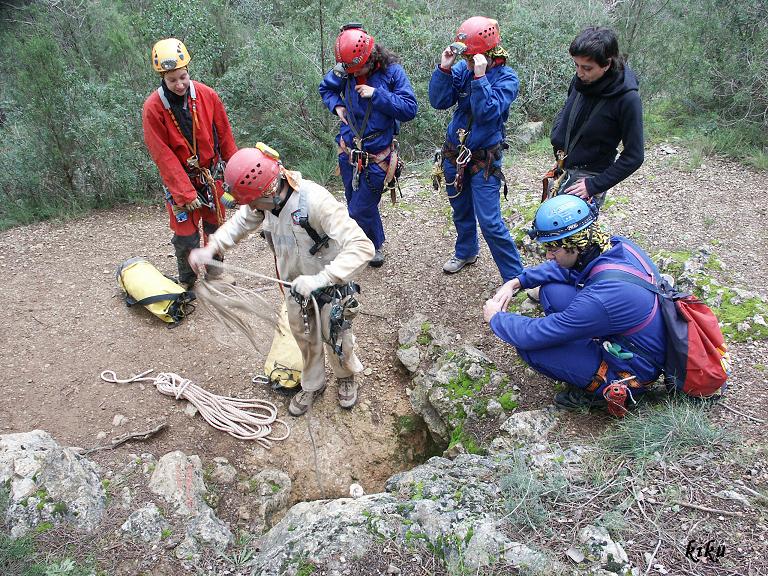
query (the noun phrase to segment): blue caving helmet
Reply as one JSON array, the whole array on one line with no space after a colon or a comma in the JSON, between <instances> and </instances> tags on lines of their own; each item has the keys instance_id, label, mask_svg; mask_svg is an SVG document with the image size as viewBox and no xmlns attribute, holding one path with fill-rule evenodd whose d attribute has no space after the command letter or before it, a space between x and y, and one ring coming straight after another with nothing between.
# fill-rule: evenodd
<instances>
[{"instance_id":1,"label":"blue caving helmet","mask_svg":"<svg viewBox=\"0 0 768 576\"><path fill-rule=\"evenodd\" d=\"M577 196L564 194L547 200L541 204L536 213L532 229L528 231L528 235L533 239L540 242L551 242L565 238L585 229L597 219L598 211L596 205L588 203Z\"/></svg>"}]
</instances>

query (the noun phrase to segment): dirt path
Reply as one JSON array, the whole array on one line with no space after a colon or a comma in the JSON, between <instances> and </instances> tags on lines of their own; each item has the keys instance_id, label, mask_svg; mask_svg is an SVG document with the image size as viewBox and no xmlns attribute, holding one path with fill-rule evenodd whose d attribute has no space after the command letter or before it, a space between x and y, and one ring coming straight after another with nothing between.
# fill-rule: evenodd
<instances>
[{"instance_id":1,"label":"dirt path","mask_svg":"<svg viewBox=\"0 0 768 576\"><path fill-rule=\"evenodd\" d=\"M114 278L115 266L132 256L145 256L166 274L176 274L165 212L159 207L126 207L63 223L44 223L0 233L0 302L2 393L0 400L0 433L45 429L60 443L88 447L105 443L96 436L103 431L108 438L168 421L169 429L150 441L129 443L114 451L94 453L100 462L125 461L128 453L150 452L158 456L174 449L201 455L204 465L221 455L243 471L253 473L268 466L284 470L294 479L293 500L345 496L350 482L360 482L368 492L382 491L384 480L394 472L410 467L422 457L423 435L397 436L397 418L411 413L406 391L409 381L394 355L399 324L418 311L458 332L461 340L481 348L504 369L512 370L515 352L494 338L482 321L481 305L501 282L485 245L477 264L457 275L444 276L440 265L452 254L454 235L446 200L433 194L426 181L415 176L406 180L405 199L397 208L386 207L387 261L381 270L367 269L361 279L366 314L355 320L361 357L371 372L362 378L360 405L350 412L338 409L332 384L309 418L291 419L284 397L250 383L251 376L260 371L264 356L218 344L208 318L199 310L172 331L143 309L126 309ZM723 161L707 161L707 168L683 171L690 162L684 151L670 157L654 147L641 170L611 193L629 199L605 212L605 221L616 233L632 234L648 249L690 250L713 241L724 267L719 280L764 294L768 257L765 205L759 205L766 176ZM183 413L184 403L161 395L150 386L106 384L98 376L106 368L124 377L150 368L179 373L217 394L255 396L273 401L293 428L290 438L269 450L234 439ZM736 368L729 403L754 415L768 414L768 385L763 367L767 346L762 342L734 345ZM518 159L508 170L512 202L536 197L543 158ZM272 258L262 240L255 236L228 255L229 261L267 274L273 270ZM520 376L523 410L549 405L553 389L545 380ZM747 420L722 410L719 416L748 435L763 436ZM574 415L573 428L598 433L607 420ZM121 427L111 425L117 413L129 418ZM271 329L265 328L265 348L271 340Z\"/></svg>"}]
</instances>

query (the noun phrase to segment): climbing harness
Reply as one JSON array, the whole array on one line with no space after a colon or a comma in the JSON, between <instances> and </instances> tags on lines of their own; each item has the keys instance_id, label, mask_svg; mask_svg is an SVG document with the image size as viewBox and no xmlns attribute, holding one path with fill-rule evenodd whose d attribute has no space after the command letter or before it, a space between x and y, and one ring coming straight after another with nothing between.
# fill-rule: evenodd
<instances>
[{"instance_id":1,"label":"climbing harness","mask_svg":"<svg viewBox=\"0 0 768 576\"><path fill-rule=\"evenodd\" d=\"M345 356L342 343L343 332L351 327L351 322L358 313L360 305L355 295L360 292L360 286L353 282L341 285L335 285L316 290L312 294L312 298L308 299L292 291L292 295L300 307L306 335L310 333L309 314L309 305L311 301L314 305L315 317L320 319L320 310L326 305L330 305L328 330L329 338L325 341L333 350L343 363Z\"/></svg>"},{"instance_id":2,"label":"climbing harness","mask_svg":"<svg viewBox=\"0 0 768 576\"><path fill-rule=\"evenodd\" d=\"M468 132L462 135L463 129L458 129L460 146L456 147L446 140L441 151L441 159L446 159L457 167L456 177L453 182L446 182L446 186L455 186L457 193L447 196L450 200L460 195L463 189L465 172L468 168L471 177L483 170L483 175L486 180L492 175L498 178L503 183L504 197L508 197L508 189L505 175L499 166L494 166L494 162L501 158L504 149L508 148L508 144L503 141L492 147L473 151L463 144L466 139ZM435 171L433 167L433 187L435 184L434 175ZM442 165L439 170L441 174L438 178L442 178ZM437 154L435 160L437 161Z\"/></svg>"},{"instance_id":3,"label":"climbing harness","mask_svg":"<svg viewBox=\"0 0 768 576\"><path fill-rule=\"evenodd\" d=\"M353 140L354 148L350 148L341 137L339 143L340 153L346 154L353 169L352 186L353 192L358 190L361 175L365 174L366 179L368 179L367 167L372 163L376 164L385 172L384 188L390 192L390 198L393 205L397 203L397 191L402 195L399 185L399 178L405 165L399 154L399 145L396 138L384 149L376 153L364 151L364 143L381 135L381 131L374 132L364 137L365 132L372 109L373 104L372 99L369 99L364 116L359 128L355 124L354 115L350 113L347 118L348 125L354 135ZM342 99L346 103L350 101L349 81L347 79Z\"/></svg>"},{"instance_id":4,"label":"climbing harness","mask_svg":"<svg viewBox=\"0 0 768 576\"><path fill-rule=\"evenodd\" d=\"M218 135L214 124L211 129L214 137L214 145L218 158L212 162L213 171L208 167L201 166L197 152L197 131L199 127L196 93L193 80L189 83L189 98L191 102L192 116L192 141L190 142L182 130L161 85L157 91L164 108L169 114L170 118L184 140L190 153L185 162L185 169L198 193L198 197L203 204L215 210L218 226L224 222L224 216L216 190L214 174L220 174L223 162L218 152Z\"/></svg>"},{"instance_id":5,"label":"climbing harness","mask_svg":"<svg viewBox=\"0 0 768 576\"><path fill-rule=\"evenodd\" d=\"M106 382L124 384L139 382L151 382L161 394L187 400L197 408L201 415L212 427L223 431L240 440L254 440L265 448L270 449L273 442L287 439L290 433L290 429L286 422L277 418L277 408L272 402L252 398L243 399L212 394L189 380L171 372L159 373L154 377L146 376L154 370L150 369L126 379L119 379L113 370L104 370L99 377ZM276 423L285 427L285 433L280 436L273 435L273 427Z\"/></svg>"}]
</instances>

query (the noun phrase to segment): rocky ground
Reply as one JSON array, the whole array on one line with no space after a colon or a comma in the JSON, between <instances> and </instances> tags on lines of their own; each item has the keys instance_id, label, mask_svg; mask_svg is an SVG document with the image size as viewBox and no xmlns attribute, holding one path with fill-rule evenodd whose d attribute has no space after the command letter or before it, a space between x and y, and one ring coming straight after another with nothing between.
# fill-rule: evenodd
<instances>
[{"instance_id":1,"label":"rocky ground","mask_svg":"<svg viewBox=\"0 0 768 576\"><path fill-rule=\"evenodd\" d=\"M384 206L387 261L382 269L367 269L360 279L365 310L355 321L361 359L366 366L358 406L350 412L338 408L333 384L307 417L294 419L287 415L287 398L266 388L253 386L251 376L260 372L273 328L264 324L263 350L255 351L246 344L222 337L200 309L172 331L143 309L126 308L113 276L116 265L133 256L145 256L166 274L176 273L165 212L159 207L125 207L66 222L44 223L0 233L0 323L4 326L0 351L3 381L0 403L0 434L46 429L61 446L98 447L126 433L146 431L166 422L167 427L147 440L128 442L115 449L92 452L89 457L106 470L122 470L132 453L160 456L176 450L200 456L203 468L216 469L214 458L226 458L244 482L266 468L285 472L292 482L289 503L346 496L352 483L359 483L368 494L381 492L390 475L411 469L434 450L423 427L411 426L410 377L396 357L398 327L418 313L453 330L457 343L471 343L513 376L520 389L520 411L548 407L554 391L552 382L520 372L514 350L495 339L482 320L482 303L501 283L485 245L476 264L454 276L443 275L441 265L452 253L454 235L447 201L432 190L424 176L412 175L404 180L403 199L396 207ZM766 175L716 158L699 163L675 143L650 147L644 167L609 194L615 201L603 213L603 223L614 232L633 237L651 253L659 250L696 252L703 246L721 262L712 274L724 287L745 289L764 298L768 244L765 207L760 201ZM739 437L733 450L703 464L658 478L660 483L684 480L692 500L717 510L734 508L713 494L740 481L764 491L768 480L765 458L765 420L768 408L765 340L733 342L734 372L726 403L713 409L714 421ZM110 384L98 377L107 368L123 378L149 369L179 374L219 395L262 398L274 402L291 429L290 437L269 449L232 438L184 412L186 403L159 394L151 384ZM684 509L651 517L657 522L683 516L680 525L704 522L728 548L733 574L768 574L765 509L755 516L714 516ZM511 196L503 204L512 226L522 226L538 195L544 157L519 157L506 167ZM558 442L585 442L613 426L609 418L599 415L566 415L553 435ZM265 244L256 236L227 255L229 262L271 275L274 264ZM223 487L216 502L216 514L234 529L252 529L241 491ZM690 562L676 571L681 558L668 552L667 573L720 573ZM97 555L108 566L118 566L121 553L128 560L138 553L118 544L111 552ZM634 539L638 557L654 551L658 535L642 533ZM253 287L256 281L241 274L239 284ZM559 540L575 536L566 526ZM278 302L275 289L267 297ZM536 257L526 250L528 263Z\"/></svg>"}]
</instances>

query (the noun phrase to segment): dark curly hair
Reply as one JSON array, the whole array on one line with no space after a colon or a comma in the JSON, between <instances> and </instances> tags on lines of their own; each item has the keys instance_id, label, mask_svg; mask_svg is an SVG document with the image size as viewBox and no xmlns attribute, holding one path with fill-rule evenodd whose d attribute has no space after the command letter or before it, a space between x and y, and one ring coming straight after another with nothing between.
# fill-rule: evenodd
<instances>
[{"instance_id":1,"label":"dark curly hair","mask_svg":"<svg viewBox=\"0 0 768 576\"><path fill-rule=\"evenodd\" d=\"M603 27L593 27L584 28L575 38L570 45L569 52L571 56L578 56L590 58L596 62L600 67L604 67L610 62L610 71L619 71L623 69L625 61L624 57L619 53L618 41L615 32L611 29Z\"/></svg>"},{"instance_id":2,"label":"dark curly hair","mask_svg":"<svg viewBox=\"0 0 768 576\"><path fill-rule=\"evenodd\" d=\"M383 47L376 43L369 59L373 69L379 67L377 68L385 69L392 64L399 63L400 61L399 57L392 51Z\"/></svg>"}]
</instances>

